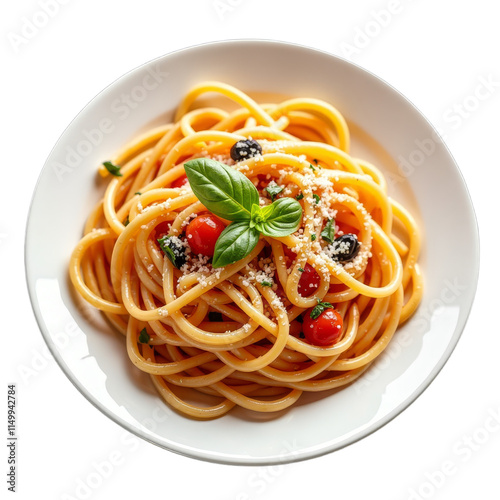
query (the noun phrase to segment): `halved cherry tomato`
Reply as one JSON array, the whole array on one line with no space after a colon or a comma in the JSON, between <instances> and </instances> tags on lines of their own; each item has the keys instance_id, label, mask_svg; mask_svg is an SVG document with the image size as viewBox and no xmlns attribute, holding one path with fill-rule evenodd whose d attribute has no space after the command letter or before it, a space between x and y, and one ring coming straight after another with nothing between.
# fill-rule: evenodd
<instances>
[{"instance_id":1,"label":"halved cherry tomato","mask_svg":"<svg viewBox=\"0 0 500 500\"><path fill-rule=\"evenodd\" d=\"M189 182L186 174L184 174L178 178L171 183L171 188L180 188L184 186L189 184Z\"/></svg>"},{"instance_id":2,"label":"halved cherry tomato","mask_svg":"<svg viewBox=\"0 0 500 500\"><path fill-rule=\"evenodd\" d=\"M258 190L262 190L266 188L269 183L272 179L273 178L267 179L267 174L258 174L257 177L258 181L257 188Z\"/></svg>"},{"instance_id":3,"label":"halved cherry tomato","mask_svg":"<svg viewBox=\"0 0 500 500\"><path fill-rule=\"evenodd\" d=\"M338 293L343 291L347 289L346 285L345 285L342 283L338 284L330 284L329 288L328 293Z\"/></svg>"},{"instance_id":4,"label":"halved cherry tomato","mask_svg":"<svg viewBox=\"0 0 500 500\"><path fill-rule=\"evenodd\" d=\"M296 258L296 255L289 247L285 246L283 246L283 250L286 258L287 257L292 263Z\"/></svg>"},{"instance_id":5,"label":"halved cherry tomato","mask_svg":"<svg viewBox=\"0 0 500 500\"><path fill-rule=\"evenodd\" d=\"M312 309L308 311L304 318L303 325L303 332L307 341L312 345L325 346L333 345L337 342L341 335L343 324L342 316L334 308L326 308L316 319L312 319L310 316Z\"/></svg>"},{"instance_id":6,"label":"halved cherry tomato","mask_svg":"<svg viewBox=\"0 0 500 500\"><path fill-rule=\"evenodd\" d=\"M318 288L320 284L320 277L316 270L308 263L306 263L298 284L298 290L299 294L303 297L308 297L314 293Z\"/></svg>"},{"instance_id":7,"label":"halved cherry tomato","mask_svg":"<svg viewBox=\"0 0 500 500\"><path fill-rule=\"evenodd\" d=\"M186 234L188 243L192 251L196 254L200 254L211 257L213 257L215 245L219 236L225 228L225 226L222 221L212 214L204 214L198 216L189 223L186 229Z\"/></svg>"},{"instance_id":8,"label":"halved cherry tomato","mask_svg":"<svg viewBox=\"0 0 500 500\"><path fill-rule=\"evenodd\" d=\"M156 234L155 237L156 239L160 239L164 236L168 234L172 223L172 221L164 221L160 223L155 227Z\"/></svg>"},{"instance_id":9,"label":"halved cherry tomato","mask_svg":"<svg viewBox=\"0 0 500 500\"><path fill-rule=\"evenodd\" d=\"M303 297L308 297L314 293L318 289L320 282L320 276L312 266L308 263L306 263L301 274L298 285L298 290L299 294ZM283 248L285 256L289 259L291 264L296 258L296 254L291 250L285 246Z\"/></svg>"}]
</instances>

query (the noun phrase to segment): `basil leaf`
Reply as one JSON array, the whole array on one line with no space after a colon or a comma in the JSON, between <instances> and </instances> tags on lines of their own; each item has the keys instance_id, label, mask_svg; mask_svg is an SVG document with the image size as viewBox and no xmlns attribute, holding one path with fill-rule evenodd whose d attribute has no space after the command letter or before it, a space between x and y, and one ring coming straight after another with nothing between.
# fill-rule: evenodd
<instances>
[{"instance_id":1,"label":"basil leaf","mask_svg":"<svg viewBox=\"0 0 500 500\"><path fill-rule=\"evenodd\" d=\"M249 254L256 246L260 236L257 228L251 228L248 221L234 222L226 227L217 240L214 251L212 263L212 268L219 268L237 262Z\"/></svg>"},{"instance_id":2,"label":"basil leaf","mask_svg":"<svg viewBox=\"0 0 500 500\"><path fill-rule=\"evenodd\" d=\"M184 165L186 174L193 192L203 205L214 214L225 219L233 221L249 220L253 203L259 205L259 193L251 181L242 173L222 163L206 158L201 158L188 161Z\"/></svg>"},{"instance_id":3,"label":"basil leaf","mask_svg":"<svg viewBox=\"0 0 500 500\"><path fill-rule=\"evenodd\" d=\"M326 224L324 228L320 234L321 234L322 239L326 241L331 244L333 242L335 233L335 226L331 224L333 223L333 219L329 219Z\"/></svg>"},{"instance_id":4,"label":"basil leaf","mask_svg":"<svg viewBox=\"0 0 500 500\"><path fill-rule=\"evenodd\" d=\"M283 191L284 187L281 187L274 182L275 183L269 183L269 184L265 189L271 197L271 201L274 202L277 195Z\"/></svg>"},{"instance_id":5,"label":"basil leaf","mask_svg":"<svg viewBox=\"0 0 500 500\"><path fill-rule=\"evenodd\" d=\"M102 163L104 167L108 170L109 173L115 176L122 176L122 174L120 171L120 166L114 164L110 161L106 161Z\"/></svg>"},{"instance_id":6,"label":"basil leaf","mask_svg":"<svg viewBox=\"0 0 500 500\"><path fill-rule=\"evenodd\" d=\"M286 197L277 200L270 205L262 209L262 214L265 220L255 226L266 236L279 237L288 236L297 230L300 224L302 216L302 206L294 199Z\"/></svg>"},{"instance_id":7,"label":"basil leaf","mask_svg":"<svg viewBox=\"0 0 500 500\"><path fill-rule=\"evenodd\" d=\"M314 320L315 319L316 319L323 313L325 309L329 308L333 308L332 304L328 302L323 302L319 301L319 302L312 310L310 314L310 318Z\"/></svg>"}]
</instances>

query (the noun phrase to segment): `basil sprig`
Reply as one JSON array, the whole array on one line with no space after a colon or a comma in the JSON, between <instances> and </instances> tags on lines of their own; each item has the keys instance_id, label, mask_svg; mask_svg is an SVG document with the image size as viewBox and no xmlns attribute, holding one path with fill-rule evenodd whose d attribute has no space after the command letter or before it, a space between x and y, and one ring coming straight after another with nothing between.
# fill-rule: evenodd
<instances>
[{"instance_id":1,"label":"basil sprig","mask_svg":"<svg viewBox=\"0 0 500 500\"><path fill-rule=\"evenodd\" d=\"M215 246L212 267L217 268L231 264L240 260L250 253L256 246L261 234L271 237L282 237L290 235L298 229L302 216L302 207L297 201L291 198L281 198L275 201L271 205L260 207L258 190L248 178L240 172L229 166L211 159L201 158L186 162L184 166L192 191L206 208L214 214L232 222L220 235Z\"/></svg>"}]
</instances>

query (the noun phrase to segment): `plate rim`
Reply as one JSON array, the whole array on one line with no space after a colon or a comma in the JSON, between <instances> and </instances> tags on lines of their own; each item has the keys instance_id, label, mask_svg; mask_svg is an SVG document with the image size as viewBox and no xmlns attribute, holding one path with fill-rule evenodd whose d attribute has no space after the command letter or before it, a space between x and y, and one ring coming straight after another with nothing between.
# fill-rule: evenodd
<instances>
[{"instance_id":1,"label":"plate rim","mask_svg":"<svg viewBox=\"0 0 500 500\"><path fill-rule=\"evenodd\" d=\"M65 375L87 401L118 425L138 437L163 449L191 458L219 464L230 465L262 466L292 463L315 458L328 454L360 441L383 427L412 405L430 385L445 366L456 347L467 325L475 300L478 284L480 264L480 238L477 217L473 202L464 177L448 146L436 129L418 107L397 89L378 75L354 62L324 50L294 42L255 38L217 40L191 45L162 54L131 69L116 78L88 101L63 130L49 153L40 171L33 190L26 220L24 236L24 258L25 280L32 309L39 329L50 352ZM409 104L432 131L454 166L467 200L474 232L473 251L476 257L472 273L473 282L469 285L471 298L461 322L456 325L447 346L427 376L412 393L407 396L399 405L365 429L356 432L354 436L345 436L335 445L311 451L306 448L292 453L286 456L280 455L274 457L258 457L242 455L231 457L199 448L192 449L161 437L167 443L156 441L146 433L120 417L107 407L99 402L91 392L86 389L75 374L71 371L53 340L42 315L36 296L35 283L31 282L32 271L29 258L30 228L33 206L42 177L49 166L49 161L68 130L96 100L119 82L161 60L190 51L231 44L272 45L290 47L307 52L315 52L367 74L388 88Z\"/></svg>"}]
</instances>

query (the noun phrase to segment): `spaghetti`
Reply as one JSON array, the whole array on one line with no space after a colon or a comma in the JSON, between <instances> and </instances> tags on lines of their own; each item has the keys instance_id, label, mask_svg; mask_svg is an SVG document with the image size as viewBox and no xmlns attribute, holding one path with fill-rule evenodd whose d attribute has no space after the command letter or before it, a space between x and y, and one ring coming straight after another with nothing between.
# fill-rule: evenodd
<instances>
[{"instance_id":1,"label":"spaghetti","mask_svg":"<svg viewBox=\"0 0 500 500\"><path fill-rule=\"evenodd\" d=\"M192 89L180 104L174 122L149 131L132 141L99 169L102 176L113 174L104 196L91 213L85 226L83 237L72 253L69 269L71 279L80 296L104 313L112 325L125 336L128 355L136 367L149 374L161 397L177 411L195 418L208 419L223 415L236 406L259 412L280 411L294 404L304 392L330 391L355 381L386 348L398 327L414 313L422 297L422 278L417 261L420 243L419 229L408 210L388 196L385 177L373 164L349 156L349 131L343 116L330 104L311 98L292 99L276 104L259 104L235 87L216 82L205 82ZM214 218L224 232L231 221L211 214L195 195L186 175L187 165L195 159L211 161L244 175L258 191L258 207L263 209L284 198L292 198L302 211L297 226L289 235L273 237L259 232L253 247L225 266L212 267L211 250L198 252L188 228L202 216ZM239 108L230 112L217 107L192 108L199 95L216 92L236 102ZM327 323L335 311L336 334L324 343L307 334ZM210 232L198 234L200 244L210 246ZM234 150L237 142L244 149Z\"/></svg>"}]
</instances>

